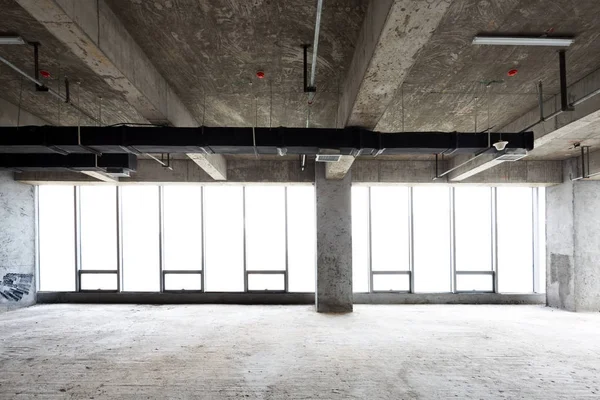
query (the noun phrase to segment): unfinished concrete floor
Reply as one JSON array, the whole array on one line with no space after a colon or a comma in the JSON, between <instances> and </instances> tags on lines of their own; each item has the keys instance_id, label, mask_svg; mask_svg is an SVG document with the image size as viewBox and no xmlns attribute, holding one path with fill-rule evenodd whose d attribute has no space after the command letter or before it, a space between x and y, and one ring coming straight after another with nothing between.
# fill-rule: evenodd
<instances>
[{"instance_id":1,"label":"unfinished concrete floor","mask_svg":"<svg viewBox=\"0 0 600 400\"><path fill-rule=\"evenodd\" d=\"M600 398L600 314L576 314L535 306L431 306L356 306L353 315L317 315L310 306L222 306L204 305L158 306L136 305L41 305L0 314L0 398L145 399L383 399L495 398L550 399Z\"/></svg>"}]
</instances>

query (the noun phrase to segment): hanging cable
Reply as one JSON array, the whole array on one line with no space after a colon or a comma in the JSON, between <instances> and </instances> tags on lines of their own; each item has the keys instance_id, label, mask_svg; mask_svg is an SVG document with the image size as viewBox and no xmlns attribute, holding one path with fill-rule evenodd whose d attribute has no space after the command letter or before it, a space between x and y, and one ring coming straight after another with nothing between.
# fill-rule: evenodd
<instances>
[{"instance_id":1,"label":"hanging cable","mask_svg":"<svg viewBox=\"0 0 600 400\"><path fill-rule=\"evenodd\" d=\"M21 77L20 80L20 86L19 99L18 106L17 123L17 127L21 126L20 125L20 119L22 102L23 86L24 86L23 81L23 77Z\"/></svg>"}]
</instances>

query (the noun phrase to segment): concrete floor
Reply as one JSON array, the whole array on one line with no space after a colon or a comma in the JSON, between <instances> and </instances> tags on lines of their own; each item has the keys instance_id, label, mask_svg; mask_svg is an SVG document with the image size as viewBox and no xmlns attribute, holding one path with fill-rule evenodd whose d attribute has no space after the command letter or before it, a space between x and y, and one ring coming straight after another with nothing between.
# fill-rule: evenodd
<instances>
[{"instance_id":1,"label":"concrete floor","mask_svg":"<svg viewBox=\"0 0 600 400\"><path fill-rule=\"evenodd\" d=\"M571 313L535 306L430 305L426 306L356 306L353 315L317 315L310 306L253 306L42 305L0 314L0 399L44 398L109 399L383 399L496 398L551 399L600 398L600 315Z\"/></svg>"}]
</instances>

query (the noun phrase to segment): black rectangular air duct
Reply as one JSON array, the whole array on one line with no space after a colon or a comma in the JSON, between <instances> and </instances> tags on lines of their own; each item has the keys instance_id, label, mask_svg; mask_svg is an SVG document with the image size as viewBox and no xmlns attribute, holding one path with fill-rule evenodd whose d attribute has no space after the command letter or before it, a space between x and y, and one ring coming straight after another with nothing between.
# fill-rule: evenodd
<instances>
[{"instance_id":1,"label":"black rectangular air duct","mask_svg":"<svg viewBox=\"0 0 600 400\"><path fill-rule=\"evenodd\" d=\"M16 127L0 127L0 153L41 154L56 154L127 153L133 154L148 153L268 154L278 154L278 149L285 149L285 154L297 154L316 155L322 150L337 150L343 155L396 154L433 154L446 152L461 153L476 153L488 148L490 143L498 141L501 135L492 133L490 138L487 133L429 132L382 133L358 128L339 129L202 127L194 128L122 126L102 127L26 126ZM533 132L501 133L502 140L508 141L508 149L533 150Z\"/></svg>"}]
</instances>

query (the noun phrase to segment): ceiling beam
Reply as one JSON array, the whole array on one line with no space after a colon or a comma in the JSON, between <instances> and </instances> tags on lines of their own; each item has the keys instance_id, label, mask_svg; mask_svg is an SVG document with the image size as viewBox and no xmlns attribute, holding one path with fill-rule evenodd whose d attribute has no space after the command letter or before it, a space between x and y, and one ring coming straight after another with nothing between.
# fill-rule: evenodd
<instances>
[{"instance_id":1,"label":"ceiling beam","mask_svg":"<svg viewBox=\"0 0 600 400\"><path fill-rule=\"evenodd\" d=\"M451 2L447 0L428 2L409 0L379 0L370 2L344 84L338 109L338 119L340 126L360 126L365 128L374 129L416 60L418 52L427 44L449 6Z\"/></svg>"},{"instance_id":2,"label":"ceiling beam","mask_svg":"<svg viewBox=\"0 0 600 400\"><path fill-rule=\"evenodd\" d=\"M392 183L442 185L449 185L446 181L441 179L435 180L435 164L434 160L402 161L367 159L358 159L352 165L352 183ZM284 183L314 183L314 172L315 164L312 160L307 163L304 172L298 160L270 160L230 159L228 165L228 182L243 183L279 182ZM563 161L521 161L504 163L493 170L489 170L453 185L470 184L493 185L525 184L535 186L548 186L563 183ZM165 168L153 160L138 159L137 173L128 178L120 178L118 184L152 184L175 183L204 184L216 183L203 171L195 167L191 159L171 160L172 170ZM104 184L96 180L78 173L55 171L26 171L15 175L15 180L32 184L52 184L58 182L80 185L85 184ZM600 167L592 163L592 172L600 171Z\"/></svg>"},{"instance_id":3,"label":"ceiling beam","mask_svg":"<svg viewBox=\"0 0 600 400\"><path fill-rule=\"evenodd\" d=\"M112 183L116 183L120 180L119 179L110 175L106 173L95 171L81 171L83 174L103 182Z\"/></svg>"},{"instance_id":4,"label":"ceiling beam","mask_svg":"<svg viewBox=\"0 0 600 400\"><path fill-rule=\"evenodd\" d=\"M295 183L309 183L314 182L314 162L309 161L303 170L298 160L264 160L230 159L227 166L227 174L229 182L244 183L257 183L274 182L290 184ZM187 159L172 159L170 164L173 169L165 168L154 160L146 159L139 159L137 164L136 173L128 177L120 177L118 185L127 184L149 183L156 184L180 183L199 184L218 184L204 171L196 167L193 160ZM45 170L43 171L25 171L15 174L15 180L25 183L36 184L50 184L58 182L64 183L68 182L76 185L87 184L104 184L96 179L71 171Z\"/></svg>"},{"instance_id":5,"label":"ceiling beam","mask_svg":"<svg viewBox=\"0 0 600 400\"><path fill-rule=\"evenodd\" d=\"M377 0L369 3L355 50L343 87L338 108L338 127L358 126L374 130L417 58L418 52L430 39L450 4L447 0L428 2L409 0ZM349 169L353 163L346 163ZM343 172L339 171L336 176Z\"/></svg>"},{"instance_id":6,"label":"ceiling beam","mask_svg":"<svg viewBox=\"0 0 600 400\"><path fill-rule=\"evenodd\" d=\"M330 162L326 163L325 171L325 175L326 179L331 180L341 180L345 177L346 173L350 170L355 159L353 156L343 155L338 162Z\"/></svg>"},{"instance_id":7,"label":"ceiling beam","mask_svg":"<svg viewBox=\"0 0 600 400\"><path fill-rule=\"evenodd\" d=\"M195 154L188 153L187 156L206 172L215 180L227 180L227 162L223 155L215 154L210 154L210 155L194 153Z\"/></svg>"},{"instance_id":8,"label":"ceiling beam","mask_svg":"<svg viewBox=\"0 0 600 400\"><path fill-rule=\"evenodd\" d=\"M148 58L104 0L15 0L19 4L93 71L104 79L110 87L123 94L129 103L149 122L184 127L198 126L196 119ZM206 160L205 165L211 165L211 161L226 162L221 156ZM214 179L222 179L221 175L216 175Z\"/></svg>"},{"instance_id":9,"label":"ceiling beam","mask_svg":"<svg viewBox=\"0 0 600 400\"><path fill-rule=\"evenodd\" d=\"M436 171L434 161L421 160L417 161L371 160L356 160L352 168L352 182L357 183L413 183L437 185L445 185L449 184L456 185L466 184L477 185L496 185L525 184L535 186L550 186L559 184L563 182L563 163L559 161L530 161L504 162L496 168L488 170L459 182L448 182L444 179L434 180Z\"/></svg>"},{"instance_id":10,"label":"ceiling beam","mask_svg":"<svg viewBox=\"0 0 600 400\"><path fill-rule=\"evenodd\" d=\"M597 133L600 128L600 70L597 70L568 87L568 97L570 105L574 106L574 111L561 112L561 99L560 94L556 94L543 103L545 121L540 122L540 108L536 106L520 117L501 128L499 132L517 132L526 128L534 133L534 148L529 153L529 157L543 158L549 156L561 159L567 159L579 156L579 149L574 144L598 146L600 139ZM485 155L450 174L451 180L462 174L474 175L496 166L495 162L490 162L490 156ZM463 157L456 158L455 166L467 159ZM556 117L546 118L556 113L560 113Z\"/></svg>"},{"instance_id":11,"label":"ceiling beam","mask_svg":"<svg viewBox=\"0 0 600 400\"><path fill-rule=\"evenodd\" d=\"M458 155L448 161L449 169L457 168L448 174L448 180L452 182L463 181L479 173L503 163L504 161L498 159L498 155L494 153L482 154L475 159L470 155ZM459 165L468 162L468 164L461 166ZM467 162L472 159L474 161Z\"/></svg>"}]
</instances>

